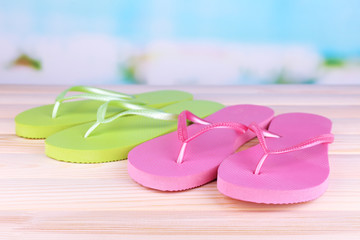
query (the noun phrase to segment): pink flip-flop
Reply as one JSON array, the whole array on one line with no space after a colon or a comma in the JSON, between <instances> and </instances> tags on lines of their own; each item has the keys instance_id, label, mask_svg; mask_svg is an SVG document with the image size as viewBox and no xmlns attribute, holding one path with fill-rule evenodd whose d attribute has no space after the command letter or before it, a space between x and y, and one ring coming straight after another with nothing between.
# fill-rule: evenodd
<instances>
[{"instance_id":1,"label":"pink flip-flop","mask_svg":"<svg viewBox=\"0 0 360 240\"><path fill-rule=\"evenodd\" d=\"M216 179L218 166L225 158L234 153L237 148L246 142L255 137L255 134L247 129L246 125L255 122L262 127L266 127L273 117L274 111L268 107L253 105L237 105L224 108L204 119L200 119L188 111L182 112L179 116L178 131L161 136L146 142L134 148L128 155L128 172L131 178L142 185L151 188L166 191L178 191L193 188L207 183ZM187 127L187 120L191 120L194 124Z\"/></svg>"},{"instance_id":2,"label":"pink flip-flop","mask_svg":"<svg viewBox=\"0 0 360 240\"><path fill-rule=\"evenodd\" d=\"M280 114L271 121L267 132L254 124L249 126L256 134L259 140L260 144L241 152L236 153L230 156L222 162L218 170L218 174L217 187L220 192L232 198L251 202L273 204L281 204L296 203L308 201L315 199L322 195L327 190L329 172L328 149L328 144L333 142L334 136L330 133L332 124L330 120L324 117L318 115L301 113ZM276 135L269 136L269 132Z\"/></svg>"}]
</instances>

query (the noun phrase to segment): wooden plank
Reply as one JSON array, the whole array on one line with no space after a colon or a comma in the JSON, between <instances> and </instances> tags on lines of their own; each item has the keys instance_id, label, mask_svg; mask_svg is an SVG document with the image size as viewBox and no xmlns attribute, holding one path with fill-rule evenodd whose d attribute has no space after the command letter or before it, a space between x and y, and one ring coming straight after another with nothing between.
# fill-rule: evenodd
<instances>
[{"instance_id":1,"label":"wooden plank","mask_svg":"<svg viewBox=\"0 0 360 240\"><path fill-rule=\"evenodd\" d=\"M127 160L98 164L79 164L63 162L54 160L46 156L42 151L38 153L33 153L19 154L14 157L14 153L0 153L0 179L64 179L68 178L75 179L99 178L103 179L116 179L129 178L126 170ZM358 174L358 169L360 169L360 154L330 154L331 176L332 179L351 179L360 180L360 174Z\"/></svg>"},{"instance_id":2,"label":"wooden plank","mask_svg":"<svg viewBox=\"0 0 360 240\"><path fill-rule=\"evenodd\" d=\"M162 192L142 187L128 178L122 178L106 179L102 178L96 179L80 179L76 178L58 179L31 179L2 179L2 185L0 189L2 196L0 200L0 211L10 210L25 211L43 211L47 210L70 211L81 210L85 211L90 209L103 210L136 211L169 211L173 212L192 211L195 213L199 211L233 211L237 212L242 211L254 211L259 212L266 211L270 212L277 211L288 211L295 215L299 212L306 211L329 211L331 208L331 212L348 211L360 212L360 191L358 187L360 184L360 179L330 179L329 184L329 188L323 196L315 201L301 204L275 205L257 204L240 201L229 198L219 193L216 187L216 182L209 183L199 188L181 192Z\"/></svg>"},{"instance_id":3,"label":"wooden plank","mask_svg":"<svg viewBox=\"0 0 360 240\"><path fill-rule=\"evenodd\" d=\"M350 232L358 219L358 212L346 212L330 213L326 211L321 211L311 212L305 211L299 212L297 216L287 215L283 212L272 213L273 221L261 221L269 217L268 212L241 212L241 214L232 211L220 212L205 212L201 211L195 217L192 211L171 213L164 211L134 212L130 211L117 211L115 210L111 212L107 211L99 211L95 212L77 211L73 212L69 211L60 212L56 211L50 211L49 214L38 214L30 213L24 214L20 220L22 224L20 226L28 225L24 228L9 225L9 227L13 227L18 230L46 232L54 232L55 228L59 232L71 234L80 234L84 233L96 235L99 234L121 234L149 236L155 236L159 234L170 235L197 235L201 234L210 235L215 235L220 238L223 235L228 236L241 234L250 237L254 235L262 236L271 235L272 237L283 236L288 236L295 233L305 235L336 234ZM3 212L3 218L12 218L13 215ZM138 219L144 219L145 226L139 225ZM212 218L222 219L225 221L218 222L211 221ZM299 219L310 219L306 222L299 221ZM109 215L113 216L109 219Z\"/></svg>"}]
</instances>

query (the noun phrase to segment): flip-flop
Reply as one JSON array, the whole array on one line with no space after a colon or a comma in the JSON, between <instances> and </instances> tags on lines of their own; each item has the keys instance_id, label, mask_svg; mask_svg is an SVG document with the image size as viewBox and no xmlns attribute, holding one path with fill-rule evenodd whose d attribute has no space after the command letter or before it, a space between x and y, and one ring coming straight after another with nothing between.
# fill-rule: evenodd
<instances>
[{"instance_id":1,"label":"flip-flop","mask_svg":"<svg viewBox=\"0 0 360 240\"><path fill-rule=\"evenodd\" d=\"M207 116L215 112L224 107L222 104L210 101L196 100L191 101L184 101L169 105L159 110L154 110L138 107L138 109L124 111L110 118L104 118L104 111L109 103L106 103L98 109L97 122L84 124L62 130L48 137L45 142L45 151L47 156L58 160L76 163L96 163L113 161L126 159L129 151L136 146L146 141L170 132L176 130L178 114L186 109L193 111L203 117Z\"/></svg>"},{"instance_id":2,"label":"flip-flop","mask_svg":"<svg viewBox=\"0 0 360 240\"><path fill-rule=\"evenodd\" d=\"M269 125L268 131L278 136L264 139L267 134L259 127L251 124L250 129L256 132L260 144L241 152L232 155L223 161L219 168L217 186L219 191L225 195L236 199L258 203L277 204L299 203L315 199L322 195L327 189L329 172L328 149L328 144L333 142L334 136L330 133L332 124L330 120L324 117L317 115L302 113L291 113L280 115L274 118Z\"/></svg>"},{"instance_id":3,"label":"flip-flop","mask_svg":"<svg viewBox=\"0 0 360 240\"><path fill-rule=\"evenodd\" d=\"M137 104L153 108L160 108L181 101L191 100L194 97L189 93L181 91L171 90L166 90L156 91L132 95L125 94L113 91L84 86L74 86L62 92L56 99L55 104L46 105L30 109L18 114L15 118L16 133L19 137L38 139L45 138L61 130L77 125L97 120L96 119L96 111L105 101L116 100L132 104ZM111 116L119 112L119 106L110 106L107 112L107 117ZM80 94L66 97L68 92L83 92ZM86 99L88 100L64 102L75 99ZM123 110L127 109L126 103L122 107Z\"/></svg>"},{"instance_id":4,"label":"flip-flop","mask_svg":"<svg viewBox=\"0 0 360 240\"><path fill-rule=\"evenodd\" d=\"M179 115L178 127L178 131L154 139L144 143L136 147L129 153L128 162L128 172L131 178L143 186L164 191L179 191L197 187L207 183L216 179L218 166L227 157L232 154L243 144L255 136L252 132L244 132L248 129L245 125L255 122L264 127L269 123L274 114L273 110L267 107L254 105L237 105L224 108L211 115L204 119L201 119L187 110ZM186 119L190 120L195 123L186 128Z\"/></svg>"}]
</instances>

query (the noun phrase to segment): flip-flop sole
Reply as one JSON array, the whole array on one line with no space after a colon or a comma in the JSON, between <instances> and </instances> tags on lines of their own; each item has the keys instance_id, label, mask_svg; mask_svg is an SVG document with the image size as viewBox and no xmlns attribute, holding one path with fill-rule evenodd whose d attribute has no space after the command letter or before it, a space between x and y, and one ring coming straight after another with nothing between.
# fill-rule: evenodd
<instances>
[{"instance_id":1,"label":"flip-flop sole","mask_svg":"<svg viewBox=\"0 0 360 240\"><path fill-rule=\"evenodd\" d=\"M289 204L305 202L313 200L319 198L326 190L328 186L328 181L324 181L324 182L316 186L307 189L291 190L283 190L279 191L275 190L268 190L266 189L256 190L233 184L226 181L219 177L217 180L217 187L219 191L223 194L232 198L244 201L251 202L269 204Z\"/></svg>"},{"instance_id":2,"label":"flip-flop sole","mask_svg":"<svg viewBox=\"0 0 360 240\"><path fill-rule=\"evenodd\" d=\"M94 123L89 123L80 125L57 132L46 139L45 144L45 153L50 157L58 160L77 163L96 163L113 161L126 159L129 151L136 146L144 142L175 130L177 126L177 121L167 121L148 118L140 116L127 116L106 124L101 125L86 138L83 137L86 132ZM160 109L166 112L173 113L179 113L186 109L190 109L201 116L204 117L223 108L222 104L214 102L198 100L192 101L184 101L169 105Z\"/></svg>"},{"instance_id":3,"label":"flip-flop sole","mask_svg":"<svg viewBox=\"0 0 360 240\"><path fill-rule=\"evenodd\" d=\"M177 132L170 133L139 145L129 153L128 172L131 178L140 184L147 187L164 191L178 191L193 188L207 183L216 179L217 171L218 167L222 160L233 153L240 146L255 136L251 131L241 135L235 131L230 129L215 129L200 136L189 143L186 150L183 163L179 164L176 162L182 143L178 138ZM237 105L224 108L204 119L212 123L223 122L233 122L242 123L246 125L255 122L265 127L269 123L273 116L273 110L264 106L248 105ZM205 127L199 124L193 124L188 127L189 136L191 136Z\"/></svg>"},{"instance_id":4,"label":"flip-flop sole","mask_svg":"<svg viewBox=\"0 0 360 240\"><path fill-rule=\"evenodd\" d=\"M313 147L283 154L268 156L262 167L259 175L254 174L255 169L264 152L262 148L258 145L241 152L235 153L223 161L218 170L218 190L225 195L235 199L257 203L276 204L283 204L296 203L308 201L315 199L322 195L327 190L329 172L328 151L328 144L322 144ZM270 124L268 130L273 133L280 135L282 137L277 139L267 138L266 142L269 149L281 149L295 145L318 135L330 133L331 129L331 121L321 116L303 113L290 113L280 115L274 118Z\"/></svg>"},{"instance_id":5,"label":"flip-flop sole","mask_svg":"<svg viewBox=\"0 0 360 240\"><path fill-rule=\"evenodd\" d=\"M100 101L90 100L84 100L78 101L65 102L60 106L57 118L51 118L54 105L46 105L30 109L18 114L15 118L15 122L16 134L21 137L28 138L39 139L46 138L55 133L64 129L96 120L96 113L99 106L104 103ZM194 97L190 93L174 90L161 90L134 95L136 99L145 103L147 107L159 108L178 102L190 100ZM106 117L109 117L119 112L119 107L109 106Z\"/></svg>"}]
</instances>

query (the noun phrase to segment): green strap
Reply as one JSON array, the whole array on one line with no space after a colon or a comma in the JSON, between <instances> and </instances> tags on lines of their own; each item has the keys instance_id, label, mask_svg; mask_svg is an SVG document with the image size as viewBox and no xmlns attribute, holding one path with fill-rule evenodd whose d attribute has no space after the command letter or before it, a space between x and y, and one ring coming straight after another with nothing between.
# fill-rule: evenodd
<instances>
[{"instance_id":1,"label":"green strap","mask_svg":"<svg viewBox=\"0 0 360 240\"><path fill-rule=\"evenodd\" d=\"M97 120L88 130L83 137L86 138L101 124L109 123L121 117L131 115L137 115L144 116L150 118L162 120L177 120L178 116L177 114L166 113L159 110L151 109L146 107L133 104L115 100L110 100L99 107L97 113ZM125 108L129 109L131 110L124 111L113 116L108 118L105 118L108 107L110 104L119 106Z\"/></svg>"},{"instance_id":2,"label":"green strap","mask_svg":"<svg viewBox=\"0 0 360 240\"><path fill-rule=\"evenodd\" d=\"M55 102L52 114L52 118L56 118L60 104L64 101L81 98L90 99L94 100L108 102L106 101L116 100L130 103L143 105L144 103L137 100L136 100L134 96L109 90L108 90L86 86L74 86L67 89L58 95ZM83 94L73 95L74 96L65 97L68 92L83 92Z\"/></svg>"}]
</instances>

